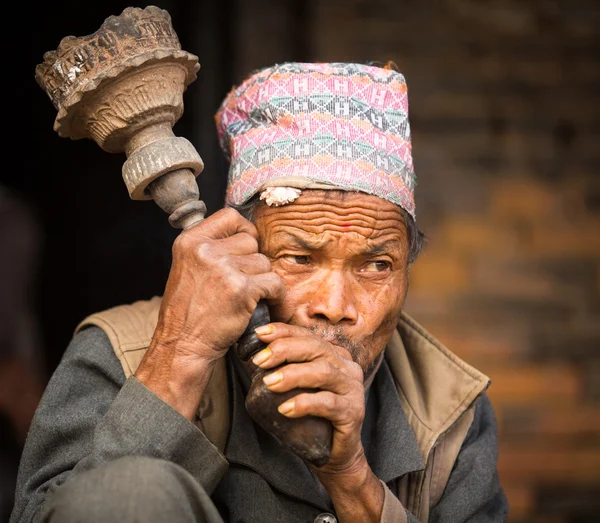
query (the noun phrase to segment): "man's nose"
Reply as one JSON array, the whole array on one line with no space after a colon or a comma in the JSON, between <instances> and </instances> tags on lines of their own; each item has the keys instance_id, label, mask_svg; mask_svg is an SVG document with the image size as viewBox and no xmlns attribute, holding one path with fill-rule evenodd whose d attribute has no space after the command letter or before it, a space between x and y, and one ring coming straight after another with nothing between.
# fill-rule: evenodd
<instances>
[{"instance_id":1,"label":"man's nose","mask_svg":"<svg viewBox=\"0 0 600 523\"><path fill-rule=\"evenodd\" d=\"M354 294L350 284L342 271L333 271L326 274L315 289L307 311L310 318L324 320L333 325L345 322L349 324L355 324L358 318L358 313L355 305Z\"/></svg>"}]
</instances>

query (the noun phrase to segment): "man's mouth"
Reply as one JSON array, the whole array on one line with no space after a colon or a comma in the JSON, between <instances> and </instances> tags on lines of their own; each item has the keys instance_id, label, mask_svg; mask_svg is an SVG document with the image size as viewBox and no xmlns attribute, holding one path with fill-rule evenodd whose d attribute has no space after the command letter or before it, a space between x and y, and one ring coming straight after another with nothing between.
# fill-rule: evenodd
<instances>
[{"instance_id":1,"label":"man's mouth","mask_svg":"<svg viewBox=\"0 0 600 523\"><path fill-rule=\"evenodd\" d=\"M327 327L316 325L310 325L306 327L316 335L333 345L343 348L349 351L354 361L360 363L363 350L362 344L357 343L341 331L341 329L333 327Z\"/></svg>"}]
</instances>

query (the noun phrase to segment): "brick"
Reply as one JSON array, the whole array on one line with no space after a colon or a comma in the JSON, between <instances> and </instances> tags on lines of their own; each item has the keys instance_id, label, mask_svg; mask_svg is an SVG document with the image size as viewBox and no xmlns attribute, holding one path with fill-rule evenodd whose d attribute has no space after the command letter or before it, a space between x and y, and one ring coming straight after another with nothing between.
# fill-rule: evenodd
<instances>
[{"instance_id":1,"label":"brick","mask_svg":"<svg viewBox=\"0 0 600 523\"><path fill-rule=\"evenodd\" d=\"M585 397L590 401L600 402L600 359L596 358L596 359L587 363L582 368L583 373L582 380Z\"/></svg>"},{"instance_id":2,"label":"brick","mask_svg":"<svg viewBox=\"0 0 600 523\"><path fill-rule=\"evenodd\" d=\"M471 285L482 298L498 299L498 306L504 308L500 300L514 301L517 306L519 302L538 304L541 311L548 310L553 306L566 311L579 310L582 314L578 314L576 324L565 324L569 318L564 318L557 323L551 324L544 322L534 326L534 343L541 347L545 344L559 351L573 342L575 338L592 342L600 335L600 325L594 329L592 324L597 322L597 318L587 316L588 305L593 303L597 296L595 288L590 286L595 277L595 265L591 260L565 259L526 258L523 254L523 249L517 248L497 255L481 254L470 259ZM525 233L520 244L528 246L527 236Z\"/></svg>"},{"instance_id":3,"label":"brick","mask_svg":"<svg viewBox=\"0 0 600 523\"><path fill-rule=\"evenodd\" d=\"M585 486L571 486L563 484L544 486L535 494L540 507L539 513L569 516L569 521L594 521L598 519L598 514L600 510L599 485Z\"/></svg>"},{"instance_id":4,"label":"brick","mask_svg":"<svg viewBox=\"0 0 600 523\"><path fill-rule=\"evenodd\" d=\"M544 184L530 179L506 179L495 182L491 190L490 209L491 214L501 219L509 219L522 218L532 221L544 220L556 213L559 208L559 192L548 184Z\"/></svg>"},{"instance_id":5,"label":"brick","mask_svg":"<svg viewBox=\"0 0 600 523\"><path fill-rule=\"evenodd\" d=\"M530 514L525 520L521 521L520 520L514 521L511 517L509 521L512 523L573 523L569 518L565 516L561 516L544 514L543 515L537 514Z\"/></svg>"},{"instance_id":6,"label":"brick","mask_svg":"<svg viewBox=\"0 0 600 523\"><path fill-rule=\"evenodd\" d=\"M443 90L431 93L424 96L424 93L419 93L415 88L415 100L411 102L411 108L419 119L424 118L458 117L458 118L487 116L488 103L484 93L453 93ZM411 95L413 91L409 77L407 80Z\"/></svg>"},{"instance_id":7,"label":"brick","mask_svg":"<svg viewBox=\"0 0 600 523\"><path fill-rule=\"evenodd\" d=\"M566 449L560 446L554 447L546 445L541 441L535 441L525 445L507 444L501 443L499 450L498 470L501 482L511 483L517 481L525 482L534 481L540 485L546 485L566 483L573 485L592 485L600 483L600 449L596 448L574 449Z\"/></svg>"},{"instance_id":8,"label":"brick","mask_svg":"<svg viewBox=\"0 0 600 523\"><path fill-rule=\"evenodd\" d=\"M541 441L568 446L579 445L597 445L600 451L600 405L581 404L564 406L555 405L540 407L523 407L519 406L502 409L502 423L500 428L504 442L513 441Z\"/></svg>"},{"instance_id":9,"label":"brick","mask_svg":"<svg viewBox=\"0 0 600 523\"><path fill-rule=\"evenodd\" d=\"M411 289L417 292L451 293L458 291L466 286L469 278L467 269L461 258L457 256L432 256L431 253L423 253L416 264L411 269L410 281Z\"/></svg>"},{"instance_id":10,"label":"brick","mask_svg":"<svg viewBox=\"0 0 600 523\"><path fill-rule=\"evenodd\" d=\"M534 507L535 503L533 486L521 483L511 483L507 482L502 485L508 500L510 509L510 516L511 520L518 518L523 518L531 513Z\"/></svg>"},{"instance_id":11,"label":"brick","mask_svg":"<svg viewBox=\"0 0 600 523\"><path fill-rule=\"evenodd\" d=\"M515 60L512 65L511 70L511 75L527 82L549 86L553 86L560 83L563 78L563 71L562 64L556 60L536 61L529 61Z\"/></svg>"},{"instance_id":12,"label":"brick","mask_svg":"<svg viewBox=\"0 0 600 523\"><path fill-rule=\"evenodd\" d=\"M600 322L597 315L587 317L583 313L579 313L577 322L567 322L563 325L559 324L555 325L551 322L547 325L536 325L533 329L531 341L531 358L537 361L567 362L585 365L596 360L598 356L598 347L600 347ZM592 292L595 290L589 288L585 291ZM586 305L582 298L582 305Z\"/></svg>"},{"instance_id":13,"label":"brick","mask_svg":"<svg viewBox=\"0 0 600 523\"><path fill-rule=\"evenodd\" d=\"M600 219L591 219L584 223L573 225L564 222L555 226L543 225L533 228L531 241L530 252L537 256L551 258L584 258L597 259L600 255Z\"/></svg>"},{"instance_id":14,"label":"brick","mask_svg":"<svg viewBox=\"0 0 600 523\"><path fill-rule=\"evenodd\" d=\"M537 264L520 261L516 262L505 256L489 256L479 258L478 263L473 263L471 272L472 284L477 290L478 294L490 295L498 299L507 299L514 298L522 300L556 300L556 282L551 279L541 270ZM506 246L498 245L499 250L504 251Z\"/></svg>"},{"instance_id":15,"label":"brick","mask_svg":"<svg viewBox=\"0 0 600 523\"><path fill-rule=\"evenodd\" d=\"M495 368L490 374L492 385L489 390L489 395L495 405L535 405L539 406L550 405L575 405L579 402L581 390L580 374L577 369L567 366L543 366L523 365L516 367Z\"/></svg>"},{"instance_id":16,"label":"brick","mask_svg":"<svg viewBox=\"0 0 600 523\"><path fill-rule=\"evenodd\" d=\"M495 227L490 222L475 215L466 216L462 215L455 215L446 219L441 226L438 237L445 247L453 252L482 253L502 253L516 247L517 241L509 230Z\"/></svg>"},{"instance_id":17,"label":"brick","mask_svg":"<svg viewBox=\"0 0 600 523\"><path fill-rule=\"evenodd\" d=\"M450 297L446 294L437 293L433 290L425 288L422 290L416 290L411 283L409 289L406 301L403 309L409 314L417 318L419 322L423 322L428 325L435 325L435 321L441 317L447 317L447 312L450 305ZM432 300L432 295L436 296L436 300Z\"/></svg>"},{"instance_id":18,"label":"brick","mask_svg":"<svg viewBox=\"0 0 600 523\"><path fill-rule=\"evenodd\" d=\"M498 296L477 292L475 288L471 292L455 296L453 303L455 316L462 321L471 321L475 323L494 319L505 324L515 323L517 325L533 325L544 322L558 322L572 319L580 312L575 304L560 299L546 300L533 300L526 297L508 296Z\"/></svg>"},{"instance_id":19,"label":"brick","mask_svg":"<svg viewBox=\"0 0 600 523\"><path fill-rule=\"evenodd\" d=\"M498 327L483 328L465 323L437 321L433 320L427 323L427 327L437 339L458 356L471 364L476 365L478 361L496 365L507 364L512 361L518 360L520 352L522 352L526 343L525 334L522 330L515 328L509 330Z\"/></svg>"}]
</instances>

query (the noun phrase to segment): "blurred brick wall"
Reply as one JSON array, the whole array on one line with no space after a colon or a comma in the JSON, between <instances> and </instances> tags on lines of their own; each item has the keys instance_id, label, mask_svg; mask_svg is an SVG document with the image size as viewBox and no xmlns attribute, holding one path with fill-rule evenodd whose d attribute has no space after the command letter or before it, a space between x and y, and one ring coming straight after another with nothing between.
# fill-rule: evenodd
<instances>
[{"instance_id":1,"label":"blurred brick wall","mask_svg":"<svg viewBox=\"0 0 600 523\"><path fill-rule=\"evenodd\" d=\"M308 3L308 19L301 22L309 40L302 47L286 29L295 13L283 3L256 0L241 3L237 33L235 69L238 81L253 69L289 59L317 61L394 61L408 80L415 167L418 175L417 200L418 222L430 240L413 269L407 309L453 351L490 376L493 383L489 391L499 419L501 480L511 503L510 522L561 522L590 521L600 509L600 168L600 2L589 0L453 0L441 1L327 0Z\"/></svg>"}]
</instances>

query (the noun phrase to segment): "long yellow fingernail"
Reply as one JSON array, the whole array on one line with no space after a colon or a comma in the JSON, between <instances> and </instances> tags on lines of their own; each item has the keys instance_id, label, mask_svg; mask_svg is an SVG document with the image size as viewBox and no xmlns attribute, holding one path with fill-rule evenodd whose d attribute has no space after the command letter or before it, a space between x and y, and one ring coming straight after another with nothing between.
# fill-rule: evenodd
<instances>
[{"instance_id":1,"label":"long yellow fingernail","mask_svg":"<svg viewBox=\"0 0 600 523\"><path fill-rule=\"evenodd\" d=\"M263 379L264 383L268 386L271 386L281 381L283 377L281 372L275 372L265 376Z\"/></svg>"},{"instance_id":2,"label":"long yellow fingernail","mask_svg":"<svg viewBox=\"0 0 600 523\"><path fill-rule=\"evenodd\" d=\"M288 415L289 414L294 410L295 402L294 400L288 400L279 406L278 409L279 412L284 415Z\"/></svg>"},{"instance_id":3,"label":"long yellow fingernail","mask_svg":"<svg viewBox=\"0 0 600 523\"><path fill-rule=\"evenodd\" d=\"M267 346L266 348L257 353L252 359L253 363L257 366L259 366L265 362L269 359L272 353L270 349Z\"/></svg>"},{"instance_id":4,"label":"long yellow fingernail","mask_svg":"<svg viewBox=\"0 0 600 523\"><path fill-rule=\"evenodd\" d=\"M273 333L275 329L273 325L269 324L267 325L261 326L256 328L255 331L258 335L266 335L271 334Z\"/></svg>"}]
</instances>

